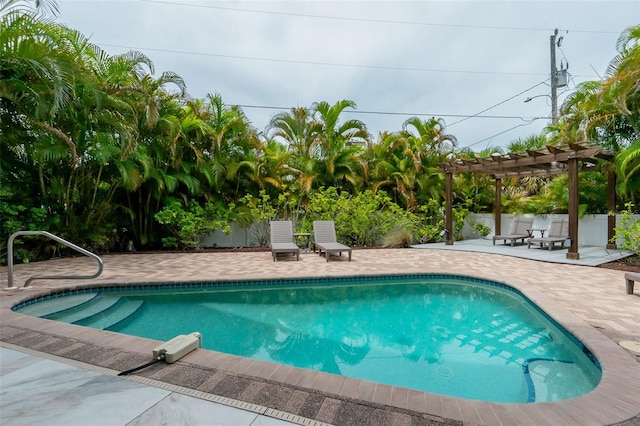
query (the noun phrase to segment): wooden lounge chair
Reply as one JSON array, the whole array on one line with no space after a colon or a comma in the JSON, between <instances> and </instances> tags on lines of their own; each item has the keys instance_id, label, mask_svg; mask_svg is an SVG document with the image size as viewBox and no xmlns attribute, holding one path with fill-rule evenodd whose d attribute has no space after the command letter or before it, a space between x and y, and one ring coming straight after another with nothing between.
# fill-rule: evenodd
<instances>
[{"instance_id":1,"label":"wooden lounge chair","mask_svg":"<svg viewBox=\"0 0 640 426\"><path fill-rule=\"evenodd\" d=\"M270 230L271 250L274 263L276 260L277 254L288 253L296 255L296 260L299 260L300 248L295 244L294 240L292 222L290 221L270 221Z\"/></svg>"},{"instance_id":2,"label":"wooden lounge chair","mask_svg":"<svg viewBox=\"0 0 640 426\"><path fill-rule=\"evenodd\" d=\"M626 293L629 294L633 294L634 290L634 282L637 282L636 281L640 283L640 273L628 272L626 274L625 272L626 288Z\"/></svg>"},{"instance_id":3,"label":"wooden lounge chair","mask_svg":"<svg viewBox=\"0 0 640 426\"><path fill-rule=\"evenodd\" d=\"M547 236L536 238L530 238L528 241L528 247L529 249L533 243L539 243L541 248L546 244L549 250L553 249L556 243L560 244L562 249L564 249L565 242L568 237L568 220L564 219L557 219L551 221Z\"/></svg>"},{"instance_id":4,"label":"wooden lounge chair","mask_svg":"<svg viewBox=\"0 0 640 426\"><path fill-rule=\"evenodd\" d=\"M511 246L514 246L517 240L521 240L521 243L524 244L524 240L532 236L533 218L516 217L511 224L511 226L509 234L503 235L497 235L493 236L493 245L495 245L496 240L503 240L505 245L509 240Z\"/></svg>"},{"instance_id":5,"label":"wooden lounge chair","mask_svg":"<svg viewBox=\"0 0 640 426\"><path fill-rule=\"evenodd\" d=\"M352 248L337 242L335 230L335 226L333 221L314 221L313 223L315 244L319 251L320 255L324 254L328 263L331 253L337 253L341 256L343 251L348 253L348 260L351 261L351 256Z\"/></svg>"}]
</instances>

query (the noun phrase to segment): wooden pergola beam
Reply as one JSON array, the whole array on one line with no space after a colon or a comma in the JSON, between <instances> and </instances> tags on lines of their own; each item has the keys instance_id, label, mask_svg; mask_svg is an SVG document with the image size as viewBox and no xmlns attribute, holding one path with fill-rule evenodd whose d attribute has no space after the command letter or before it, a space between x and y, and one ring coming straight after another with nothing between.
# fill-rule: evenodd
<instances>
[{"instance_id":1,"label":"wooden pergola beam","mask_svg":"<svg viewBox=\"0 0 640 426\"><path fill-rule=\"evenodd\" d=\"M438 166L440 170L446 173L471 172L492 174L496 174L506 170L522 170L526 168L538 168L555 163L565 163L572 159L587 159L602 158L598 155L604 152L604 148L599 147L595 148L586 148L579 151L564 151L554 148L552 153L544 154L537 156L519 156L515 157L499 156L490 157L492 161L482 161L474 162L467 160L459 160L452 162L442 163Z\"/></svg>"}]
</instances>

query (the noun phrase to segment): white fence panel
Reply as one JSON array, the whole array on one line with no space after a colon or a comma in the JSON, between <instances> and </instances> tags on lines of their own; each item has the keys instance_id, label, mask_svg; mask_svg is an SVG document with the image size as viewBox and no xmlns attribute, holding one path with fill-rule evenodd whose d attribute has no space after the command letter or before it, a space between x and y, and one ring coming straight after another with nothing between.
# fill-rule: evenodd
<instances>
[{"instance_id":1,"label":"white fence panel","mask_svg":"<svg viewBox=\"0 0 640 426\"><path fill-rule=\"evenodd\" d=\"M586 215L579 219L578 230L579 245L586 246L606 246L607 242L608 214L595 214L593 215ZM473 238L482 238L479 234L475 233L472 228L475 223L481 223L491 228L491 233L485 237L489 239L495 234L493 214L487 213L470 213L465 222L462 232L463 237L468 239ZM525 214L524 217L530 217L534 218L533 229L547 229L553 219L568 219L568 214L555 214L541 215ZM508 232L512 219L514 216L510 214L503 214L501 218L503 234ZM616 225L619 226L620 222L620 215L616 215ZM640 215L632 215L636 220L640 220ZM623 242L619 237L617 243L619 245Z\"/></svg>"}]
</instances>

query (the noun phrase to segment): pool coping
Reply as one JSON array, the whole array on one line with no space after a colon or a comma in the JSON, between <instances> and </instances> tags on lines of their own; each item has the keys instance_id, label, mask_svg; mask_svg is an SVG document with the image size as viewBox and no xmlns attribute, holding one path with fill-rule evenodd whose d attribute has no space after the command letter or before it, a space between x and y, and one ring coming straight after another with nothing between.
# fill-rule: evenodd
<instances>
[{"instance_id":1,"label":"pool coping","mask_svg":"<svg viewBox=\"0 0 640 426\"><path fill-rule=\"evenodd\" d=\"M614 424L630 419L640 413L640 399L636 397L640 385L640 369L637 362L622 348L540 291L514 277L507 282L481 273L474 273L473 277L498 283L516 289L584 344L600 362L602 377L597 387L587 394L570 400L529 404L517 403L496 403L458 398L293 367L201 349L191 353L175 364L187 366L200 366L243 378L251 378L320 394L334 399L351 401L360 404L407 413L421 414L473 424ZM17 329L47 336L56 336L111 350L115 349L148 357L160 341L130 336L28 316L11 311L11 307L33 298L66 290L112 286L126 286L146 284L203 282L200 280L174 280L130 280L114 282L81 282L50 289L39 289L4 297L0 302L0 316L2 320L0 340L22 346L19 342L11 342L12 331ZM336 274L324 276L297 276L296 279L338 278ZM465 275L422 271L417 275ZM407 275L404 273L357 275L361 277L385 275ZM234 281L227 279L215 280L211 283Z\"/></svg>"}]
</instances>

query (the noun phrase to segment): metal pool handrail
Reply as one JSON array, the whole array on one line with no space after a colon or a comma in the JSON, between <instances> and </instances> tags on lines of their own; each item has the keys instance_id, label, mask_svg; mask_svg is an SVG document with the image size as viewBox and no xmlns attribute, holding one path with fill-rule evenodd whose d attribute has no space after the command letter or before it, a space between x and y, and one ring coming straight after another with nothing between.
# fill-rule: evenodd
<instances>
[{"instance_id":1,"label":"metal pool handrail","mask_svg":"<svg viewBox=\"0 0 640 426\"><path fill-rule=\"evenodd\" d=\"M87 256L94 258L98 263L99 267L97 273L91 276L82 276L78 275L64 276L40 276L36 275L32 276L25 281L23 288L29 287L30 282L36 279L91 279L96 278L103 272L103 262L100 257L80 247L61 238L46 231L18 231L10 236L8 241L7 256L8 283L6 288L3 290L10 290L17 289L17 287L13 285L13 242L16 237L23 235L40 235L45 236L69 247Z\"/></svg>"}]
</instances>

